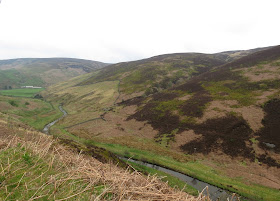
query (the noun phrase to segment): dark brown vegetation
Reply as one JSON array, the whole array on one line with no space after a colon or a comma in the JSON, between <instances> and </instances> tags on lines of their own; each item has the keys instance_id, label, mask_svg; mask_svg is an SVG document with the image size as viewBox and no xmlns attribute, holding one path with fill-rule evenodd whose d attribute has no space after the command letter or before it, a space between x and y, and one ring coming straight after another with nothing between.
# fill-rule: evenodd
<instances>
[{"instance_id":1,"label":"dark brown vegetation","mask_svg":"<svg viewBox=\"0 0 280 201\"><path fill-rule=\"evenodd\" d=\"M264 116L263 123L264 127L260 129L258 133L256 134L259 135L258 141L259 140L260 141L260 145L265 149L270 149L263 143L267 143L274 144L275 146L275 148L274 148L276 152L280 153L280 99L272 99L265 104L263 109L266 113L265 118Z\"/></svg>"},{"instance_id":2,"label":"dark brown vegetation","mask_svg":"<svg viewBox=\"0 0 280 201\"><path fill-rule=\"evenodd\" d=\"M252 131L246 121L241 117L236 117L232 115L228 115L228 116L221 118L214 119L210 119L203 123L195 126L191 129L194 129L196 133L202 134L203 137L196 140L190 142L182 146L181 148L188 153L192 153L197 152L201 153L206 154L210 153L212 151L221 150L228 155L233 157L240 156L253 158L252 149L247 147L245 141L249 141Z\"/></svg>"},{"instance_id":3,"label":"dark brown vegetation","mask_svg":"<svg viewBox=\"0 0 280 201\"><path fill-rule=\"evenodd\" d=\"M152 125L154 129L158 130L160 134L165 134L170 133L175 129L179 127L180 127L180 123L179 116L173 114L169 111L162 112L154 109L157 106L156 103L149 103L145 105L141 111L137 112L133 115L130 116L127 120L135 119L139 121L148 121L148 123Z\"/></svg>"},{"instance_id":4,"label":"dark brown vegetation","mask_svg":"<svg viewBox=\"0 0 280 201\"><path fill-rule=\"evenodd\" d=\"M202 91L196 93L188 100L181 106L181 111L182 111L184 115L191 117L202 117L204 109L206 108L206 104L212 101L212 99L210 95L206 90L202 90Z\"/></svg>"},{"instance_id":5,"label":"dark brown vegetation","mask_svg":"<svg viewBox=\"0 0 280 201\"><path fill-rule=\"evenodd\" d=\"M136 97L131 99L125 100L124 99L121 103L120 101L120 105L131 106L132 105L136 105L140 106L143 100L143 98L141 95L140 97Z\"/></svg>"}]
</instances>

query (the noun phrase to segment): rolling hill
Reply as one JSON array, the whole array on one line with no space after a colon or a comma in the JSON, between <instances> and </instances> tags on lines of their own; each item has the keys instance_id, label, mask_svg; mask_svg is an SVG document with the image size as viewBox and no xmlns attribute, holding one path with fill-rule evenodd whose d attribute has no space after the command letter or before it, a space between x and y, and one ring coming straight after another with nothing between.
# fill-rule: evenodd
<instances>
[{"instance_id":1,"label":"rolling hill","mask_svg":"<svg viewBox=\"0 0 280 201\"><path fill-rule=\"evenodd\" d=\"M111 65L79 84L80 85L85 85L103 81L113 81L117 80L120 81L120 89L121 95L120 99L126 99L145 94L147 95L158 92L176 85L180 84L193 77L210 70L214 67L218 66L258 51L262 50L267 48L256 48L258 49L223 52L215 54L187 53L181 53L161 55L146 59L137 61L120 63Z\"/></svg>"},{"instance_id":2,"label":"rolling hill","mask_svg":"<svg viewBox=\"0 0 280 201\"><path fill-rule=\"evenodd\" d=\"M64 108L69 111L69 115L51 129L52 134L59 137L76 140L86 139L99 146L104 147L120 155L151 162L188 174L256 200L276 200L279 195L280 140L278 134L279 128L280 46L246 51L234 51L212 54L187 53L163 55L137 61L115 64L106 67L97 72L90 73L50 87L42 95L49 101L63 104Z\"/></svg>"},{"instance_id":3,"label":"rolling hill","mask_svg":"<svg viewBox=\"0 0 280 201\"><path fill-rule=\"evenodd\" d=\"M104 63L94 61L78 59L64 58L44 58L40 59L30 58L26 58L22 59L0 60L0 89L18 88L22 86L35 86L46 87L61 81L67 80L76 76L90 72L99 69L108 65Z\"/></svg>"},{"instance_id":4,"label":"rolling hill","mask_svg":"<svg viewBox=\"0 0 280 201\"><path fill-rule=\"evenodd\" d=\"M277 134L272 131L278 127L273 123L273 119L267 119L271 116L276 117L277 112L270 111L273 108L278 109L278 103L280 82L279 78L280 68L280 46L263 51L255 53L240 59L231 63L226 64L211 71L200 75L190 80L183 84L163 92L152 95L147 99L143 98L137 100L133 99L123 103L125 105L138 105L138 111L127 119L135 119L139 121L147 121L154 129L158 130L158 138L165 134L169 134L173 131L177 129L177 133L192 130L198 134L202 134L201 140L195 139L189 144L181 145L180 149L193 153L193 148L196 147L196 152L208 153L212 151L212 144L216 149L218 144L223 151L232 156L236 156L241 155L250 157L253 149L246 150L247 146L244 141L250 141L251 138L261 139L261 130L266 130L266 123L272 129L270 133L270 141L268 135L266 142L260 140L260 144L269 143L276 143L275 152L279 153L279 139ZM221 137L223 142L219 143L217 142ZM205 143L210 143L207 147ZM278 166L280 164L276 163L274 165Z\"/></svg>"},{"instance_id":5,"label":"rolling hill","mask_svg":"<svg viewBox=\"0 0 280 201\"><path fill-rule=\"evenodd\" d=\"M184 53L178 54L162 55L143 60L116 64L106 67L97 72L89 73L64 82L59 83L48 88L42 95L49 101L63 104L69 115L64 121L64 126L69 127L79 123L98 118L114 104L133 97L146 96L170 88L186 81L204 72L206 72L218 65L225 64L228 57L233 54L232 58L237 55L240 55L236 53L244 51L233 51L229 53L221 53L212 55L208 54L192 53ZM246 54L250 51L246 51Z\"/></svg>"}]
</instances>

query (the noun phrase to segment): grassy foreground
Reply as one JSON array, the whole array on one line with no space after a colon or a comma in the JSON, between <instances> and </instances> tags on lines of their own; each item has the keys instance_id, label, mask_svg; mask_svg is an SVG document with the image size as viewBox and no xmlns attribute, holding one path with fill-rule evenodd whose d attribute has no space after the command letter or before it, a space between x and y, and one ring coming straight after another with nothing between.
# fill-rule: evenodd
<instances>
[{"instance_id":1,"label":"grassy foreground","mask_svg":"<svg viewBox=\"0 0 280 201\"><path fill-rule=\"evenodd\" d=\"M0 177L1 187L0 196L1 200L25 200L32 199L36 200L41 199L41 200L58 199L66 198L83 190L87 189L87 185L82 178L71 179L69 173L64 172L66 167L60 168L61 163L46 161L38 155L33 155L30 150L26 150L24 146L19 143L17 147L7 149L1 152L0 156L1 160L1 165L5 168ZM82 200L86 200L90 195L89 191L85 193L76 197ZM97 188L101 192L104 188L104 186L100 184ZM8 163L13 162L12 165ZM54 181L52 182L52 177Z\"/></svg>"},{"instance_id":2,"label":"grassy foreground","mask_svg":"<svg viewBox=\"0 0 280 201\"><path fill-rule=\"evenodd\" d=\"M201 201L206 199L201 197L195 198L181 191L169 187L167 183L160 181L157 177L153 176L146 177L137 171L126 170L111 163L103 163L88 155L65 146L51 136L44 135L35 131L27 130L18 127L8 128L6 120L0 119L0 130L5 132L0 133L0 200L98 200L186 200Z\"/></svg>"}]
</instances>

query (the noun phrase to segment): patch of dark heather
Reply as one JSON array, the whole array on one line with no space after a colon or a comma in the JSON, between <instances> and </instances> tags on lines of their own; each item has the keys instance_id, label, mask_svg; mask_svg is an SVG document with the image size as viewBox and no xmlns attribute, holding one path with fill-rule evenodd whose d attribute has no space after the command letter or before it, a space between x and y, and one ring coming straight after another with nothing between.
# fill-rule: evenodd
<instances>
[{"instance_id":1,"label":"patch of dark heather","mask_svg":"<svg viewBox=\"0 0 280 201\"><path fill-rule=\"evenodd\" d=\"M263 149L272 149L265 145L265 143L269 143L274 145L275 146L274 151L278 153L280 153L280 99L272 99L265 103L263 109L265 112L265 116L262 122L264 126L255 134L259 136L258 138L260 145Z\"/></svg>"},{"instance_id":2,"label":"patch of dark heather","mask_svg":"<svg viewBox=\"0 0 280 201\"><path fill-rule=\"evenodd\" d=\"M252 131L250 127L245 120L241 117L237 117L232 115L228 115L228 116L220 118L210 119L203 123L198 125L194 125L192 129L197 133L201 134L202 138L192 141L181 146L181 149L185 152L191 154L195 152L198 153L208 154L214 150L222 150L226 154L233 157L242 156L246 158L254 159L253 150L251 147L247 147L245 141L249 141Z\"/></svg>"}]
</instances>

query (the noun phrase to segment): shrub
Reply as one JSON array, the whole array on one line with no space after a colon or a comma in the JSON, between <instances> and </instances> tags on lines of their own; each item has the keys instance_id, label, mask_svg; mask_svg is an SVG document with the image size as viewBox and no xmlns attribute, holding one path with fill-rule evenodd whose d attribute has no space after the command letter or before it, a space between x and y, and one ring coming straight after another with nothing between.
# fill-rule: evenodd
<instances>
[{"instance_id":1,"label":"shrub","mask_svg":"<svg viewBox=\"0 0 280 201\"><path fill-rule=\"evenodd\" d=\"M18 104L13 100L9 100L9 104L15 107L18 107Z\"/></svg>"}]
</instances>

